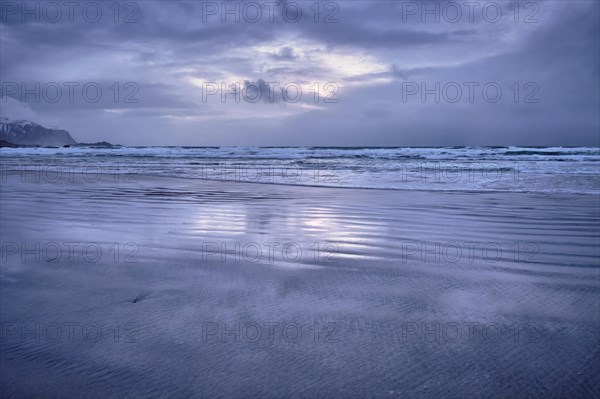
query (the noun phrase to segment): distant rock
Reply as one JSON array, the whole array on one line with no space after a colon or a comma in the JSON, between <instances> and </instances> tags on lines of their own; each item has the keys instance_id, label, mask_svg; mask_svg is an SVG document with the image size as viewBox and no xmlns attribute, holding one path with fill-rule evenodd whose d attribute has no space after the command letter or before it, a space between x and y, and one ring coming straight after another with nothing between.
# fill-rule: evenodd
<instances>
[{"instance_id":1,"label":"distant rock","mask_svg":"<svg viewBox=\"0 0 600 399\"><path fill-rule=\"evenodd\" d=\"M26 120L10 120L5 117L0 117L0 140L19 146L56 146L73 145L77 143L66 130L57 129L44 127L36 123Z\"/></svg>"},{"instance_id":2,"label":"distant rock","mask_svg":"<svg viewBox=\"0 0 600 399\"><path fill-rule=\"evenodd\" d=\"M19 146L13 143L5 141L6 140L0 140L0 148L8 147L11 148L15 148L19 147Z\"/></svg>"},{"instance_id":3,"label":"distant rock","mask_svg":"<svg viewBox=\"0 0 600 399\"><path fill-rule=\"evenodd\" d=\"M121 145L116 144L112 144L105 141L101 141L103 142L89 143L78 143L73 146L79 147L83 147L102 148L108 148L121 147Z\"/></svg>"}]
</instances>

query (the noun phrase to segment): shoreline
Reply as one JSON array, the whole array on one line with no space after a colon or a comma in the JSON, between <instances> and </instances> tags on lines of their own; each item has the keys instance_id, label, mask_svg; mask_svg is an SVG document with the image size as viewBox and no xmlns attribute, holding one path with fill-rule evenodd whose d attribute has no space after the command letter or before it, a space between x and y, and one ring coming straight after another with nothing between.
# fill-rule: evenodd
<instances>
[{"instance_id":1,"label":"shoreline","mask_svg":"<svg viewBox=\"0 0 600 399\"><path fill-rule=\"evenodd\" d=\"M404 188L368 187L342 186L300 184L272 182L243 181L231 179L221 179L199 178L191 176L183 176L139 173L112 173L103 172L99 173L95 173L95 176L108 177L112 177L113 180L119 176L125 178L134 179L138 177L147 178L156 178L190 180L198 182L209 183L264 185L298 187L351 190L367 190L399 192L411 192L461 194L514 194L560 196L569 196L573 195L590 196L596 196L600 197L600 191L595 193L585 192L569 192L561 191L555 192L533 191L503 190L496 189L482 190L464 190L442 189ZM0 176L3 182L6 178L3 175L20 174L25 174L23 183L27 182L26 172L40 172L33 169L1 169ZM83 175L80 170L76 171L72 169L68 183L75 183L72 177L77 174ZM88 181L88 183L97 183L97 181ZM31 182L29 183L41 183L41 181ZM134 181L129 181L129 183L137 183Z\"/></svg>"}]
</instances>

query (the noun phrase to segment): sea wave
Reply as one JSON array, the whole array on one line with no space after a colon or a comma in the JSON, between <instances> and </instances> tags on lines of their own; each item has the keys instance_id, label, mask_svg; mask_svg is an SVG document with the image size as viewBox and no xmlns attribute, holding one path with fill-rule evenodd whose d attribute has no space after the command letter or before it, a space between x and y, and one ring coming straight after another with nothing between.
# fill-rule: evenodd
<instances>
[{"instance_id":1,"label":"sea wave","mask_svg":"<svg viewBox=\"0 0 600 399\"><path fill-rule=\"evenodd\" d=\"M600 149L596 147L543 147L374 147L361 148L349 147L120 147L109 148L76 147L72 148L3 148L0 152L3 173L13 173L30 168L49 171L61 169L89 173L125 173L181 177L208 180L236 181L253 183L405 190L464 191L495 191L600 194Z\"/></svg>"}]
</instances>

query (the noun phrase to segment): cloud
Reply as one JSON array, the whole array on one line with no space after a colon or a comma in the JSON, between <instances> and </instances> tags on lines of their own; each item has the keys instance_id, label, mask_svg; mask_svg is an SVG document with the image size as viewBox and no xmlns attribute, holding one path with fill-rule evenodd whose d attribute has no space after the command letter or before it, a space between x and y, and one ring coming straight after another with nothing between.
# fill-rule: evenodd
<instances>
[{"instance_id":1,"label":"cloud","mask_svg":"<svg viewBox=\"0 0 600 399\"><path fill-rule=\"evenodd\" d=\"M0 34L2 82L24 83L29 86L54 82L98 83L103 89L103 96L97 103L84 100L79 92L75 101L34 101L32 96L12 96L25 100L38 119L47 119L57 126L73 127L87 141L102 141L108 133L118 135L117 142L130 144L257 145L436 145L483 144L598 145L599 70L598 49L600 5L594 1L564 2L538 2L533 18L538 22L524 23L533 11L522 4L516 22L511 0L497 1L503 12L501 20L490 24L478 7L471 22L465 8L458 22L423 20L420 12L408 15L403 1L357 1L347 2L319 2L317 15L314 2L303 2L303 17L296 23L290 23L278 11L272 21L265 17L255 23L229 20L222 24L220 14L204 20L203 2L137 2L136 23L121 23L127 13L122 6L118 24L107 2L101 20L93 24L79 19L57 23L22 21L19 14L2 18ZM538 104L509 101L492 104L482 101L453 103L425 101L403 103L403 83L428 84L471 81L499 83L504 89L504 101L514 94L509 87L518 81L521 97L529 93L523 85L533 82L538 86ZM222 103L217 95L212 102L202 102L202 82L239 83L251 99L257 89L266 94L258 102ZM285 100L277 89L288 83L299 84L304 96L296 104ZM135 103L122 101L132 90L128 83L136 85ZM336 86L336 103L323 102ZM164 131L169 131L172 142L165 142ZM280 2L279 9L290 3Z\"/></svg>"},{"instance_id":2,"label":"cloud","mask_svg":"<svg viewBox=\"0 0 600 399\"><path fill-rule=\"evenodd\" d=\"M23 120L36 121L37 117L29 105L7 96L2 96L0 99L0 116L6 118L10 120Z\"/></svg>"},{"instance_id":3,"label":"cloud","mask_svg":"<svg viewBox=\"0 0 600 399\"><path fill-rule=\"evenodd\" d=\"M293 60L297 58L292 47L286 46L285 47L281 47L277 53L272 55L275 60Z\"/></svg>"}]
</instances>

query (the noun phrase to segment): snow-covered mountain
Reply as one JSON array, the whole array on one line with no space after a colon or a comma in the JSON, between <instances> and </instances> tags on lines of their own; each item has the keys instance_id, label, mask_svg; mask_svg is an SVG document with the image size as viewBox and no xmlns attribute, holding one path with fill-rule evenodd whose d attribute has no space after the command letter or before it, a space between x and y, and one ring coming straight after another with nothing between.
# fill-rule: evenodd
<instances>
[{"instance_id":1,"label":"snow-covered mountain","mask_svg":"<svg viewBox=\"0 0 600 399\"><path fill-rule=\"evenodd\" d=\"M0 139L12 143L20 145L58 146L77 144L66 130L57 129L44 127L36 123L26 120L11 120L5 117L0 117Z\"/></svg>"}]
</instances>

